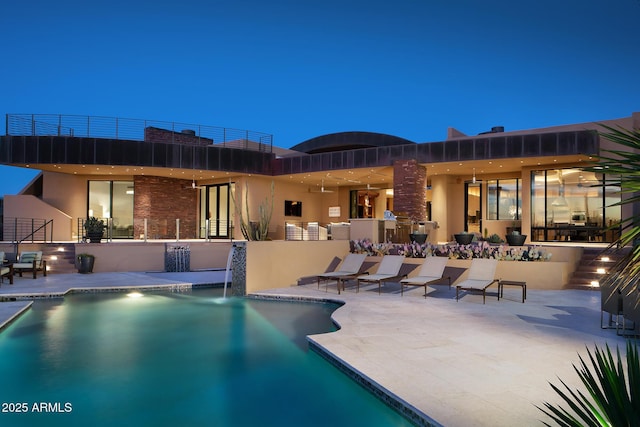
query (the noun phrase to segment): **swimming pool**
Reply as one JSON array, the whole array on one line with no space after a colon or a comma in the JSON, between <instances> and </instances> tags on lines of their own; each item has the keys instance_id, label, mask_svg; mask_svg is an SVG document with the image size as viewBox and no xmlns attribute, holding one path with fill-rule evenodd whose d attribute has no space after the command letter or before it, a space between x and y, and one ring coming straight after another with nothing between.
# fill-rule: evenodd
<instances>
[{"instance_id":1,"label":"swimming pool","mask_svg":"<svg viewBox=\"0 0 640 427\"><path fill-rule=\"evenodd\" d=\"M236 298L220 299L221 290L206 289L186 294L158 293L132 299L121 293L71 295L62 300L36 301L30 310L0 333L0 424L4 426L134 425L139 426L410 426L409 422L306 347L305 335L335 330L328 315L338 306L305 302L282 302Z\"/></svg>"}]
</instances>

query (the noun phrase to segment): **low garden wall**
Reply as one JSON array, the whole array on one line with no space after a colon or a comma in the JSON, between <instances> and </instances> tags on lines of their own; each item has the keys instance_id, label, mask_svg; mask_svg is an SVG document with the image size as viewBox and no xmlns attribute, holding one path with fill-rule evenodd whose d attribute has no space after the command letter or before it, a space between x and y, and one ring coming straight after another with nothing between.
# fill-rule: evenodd
<instances>
[{"instance_id":1,"label":"low garden wall","mask_svg":"<svg viewBox=\"0 0 640 427\"><path fill-rule=\"evenodd\" d=\"M561 261L560 262L548 261L534 262L512 261L498 261L498 265L496 269L496 278L505 280L526 281L528 289L553 290L558 290L563 289L564 285L568 282L571 272L569 263ZM445 270L445 275L449 274L453 274L452 281L452 286L466 278L468 270L471 264L471 259L449 259L447 263L447 268L452 270ZM418 258L407 258L406 263L413 263L419 265L409 275L409 277L416 275L424 259ZM377 261L381 258L374 256L366 259L372 261Z\"/></svg>"},{"instance_id":2,"label":"low garden wall","mask_svg":"<svg viewBox=\"0 0 640 427\"><path fill-rule=\"evenodd\" d=\"M342 258L355 247L352 241L328 241L283 241L247 242L247 293L273 288L295 286L300 278L321 274L335 256ZM535 261L500 260L496 272L496 278L508 280L526 281L530 289L560 290L566 284L573 269L573 261L576 257L569 254L573 251L581 252L581 248L561 248L563 254L558 261L554 261L555 247L536 247L529 250L527 257L535 253ZM446 265L456 274L456 281L463 280L471 263L471 258L463 259L455 258L453 252ZM410 275L416 275L425 258L407 257L405 263L417 265ZM367 261L378 262L383 254L372 254ZM378 265L374 265L369 271L375 271ZM523 246L519 251L527 250Z\"/></svg>"},{"instance_id":3,"label":"low garden wall","mask_svg":"<svg viewBox=\"0 0 640 427\"><path fill-rule=\"evenodd\" d=\"M582 248L572 247L553 247L532 245L518 246L513 246L483 242L473 243L468 245L452 244L437 245L428 243L424 244L401 244L383 243L375 244L368 240L350 241L350 248L351 252L367 253L370 259L375 260L386 254L394 254L405 255L407 259L406 263L412 263L421 264L425 256L444 256L448 257L447 268L458 269L452 271L456 282L463 280L467 277L466 271L470 266L472 258L489 258L498 259L498 265L496 271L496 278L505 280L526 281L529 289L560 290L568 283L569 278L581 256ZM409 276L417 274L417 267Z\"/></svg>"}]
</instances>

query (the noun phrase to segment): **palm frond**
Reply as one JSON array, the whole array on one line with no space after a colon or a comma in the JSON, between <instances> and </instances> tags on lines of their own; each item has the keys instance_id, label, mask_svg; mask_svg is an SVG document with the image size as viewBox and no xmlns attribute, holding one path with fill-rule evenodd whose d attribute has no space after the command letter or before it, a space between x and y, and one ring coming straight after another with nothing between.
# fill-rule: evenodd
<instances>
[{"instance_id":1,"label":"palm frond","mask_svg":"<svg viewBox=\"0 0 640 427\"><path fill-rule=\"evenodd\" d=\"M574 369L578 375L586 389L588 394L572 390L560 379L565 391L550 383L551 387L564 401L570 407L568 409L545 402L544 408L536 406L560 426L631 426L640 425L640 363L637 344L628 340L626 351L626 375L619 348L616 348L616 358L614 358L608 344L603 351L596 346L593 354L587 347L588 360L590 365L579 355L580 367L574 365Z\"/></svg>"}]
</instances>

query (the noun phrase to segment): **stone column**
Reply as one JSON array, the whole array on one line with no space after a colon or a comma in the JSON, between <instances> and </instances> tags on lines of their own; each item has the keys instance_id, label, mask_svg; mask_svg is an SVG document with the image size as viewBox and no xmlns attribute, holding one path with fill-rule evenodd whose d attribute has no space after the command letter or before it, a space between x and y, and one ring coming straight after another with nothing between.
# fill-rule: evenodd
<instances>
[{"instance_id":1,"label":"stone column","mask_svg":"<svg viewBox=\"0 0 640 427\"><path fill-rule=\"evenodd\" d=\"M232 271L231 296L246 296L246 242L242 241L237 241L232 244L233 249L232 262Z\"/></svg>"},{"instance_id":2,"label":"stone column","mask_svg":"<svg viewBox=\"0 0 640 427\"><path fill-rule=\"evenodd\" d=\"M399 214L405 214L413 221L426 221L426 193L427 177L426 168L422 166L415 160L400 160L394 162L394 197L393 201L394 213Z\"/></svg>"}]
</instances>

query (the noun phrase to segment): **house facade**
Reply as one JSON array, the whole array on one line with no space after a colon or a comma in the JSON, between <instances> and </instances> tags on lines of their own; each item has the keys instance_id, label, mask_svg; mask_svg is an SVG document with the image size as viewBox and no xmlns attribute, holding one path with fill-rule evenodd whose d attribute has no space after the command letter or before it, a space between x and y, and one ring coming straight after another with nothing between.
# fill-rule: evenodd
<instances>
[{"instance_id":1,"label":"house facade","mask_svg":"<svg viewBox=\"0 0 640 427\"><path fill-rule=\"evenodd\" d=\"M507 131L498 126L473 137L449 128L447 140L418 143L390 135L361 132L344 132L316 137L286 150L273 146L270 134L195 125L112 118L46 115L6 115L6 135L0 137L0 163L42 171L20 194L4 196L4 240L21 239L33 227L47 230L52 241L77 241L83 237L82 223L89 215L107 220L110 239L243 239L240 223L259 223L261 207L273 208L268 230L270 239L308 239L372 237L376 240L407 241L410 232L425 229L431 242L445 242L461 231L503 236L514 228L527 236L527 243L578 241L585 244L614 241L617 231L608 228L630 214L631 206L611 206L621 198L618 188L604 184L602 174L584 171L602 151L614 146L599 134L601 124L629 129L640 129L640 112L628 117L540 129Z\"/></svg>"}]
</instances>

